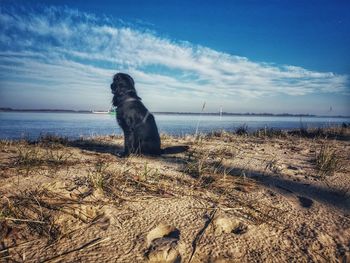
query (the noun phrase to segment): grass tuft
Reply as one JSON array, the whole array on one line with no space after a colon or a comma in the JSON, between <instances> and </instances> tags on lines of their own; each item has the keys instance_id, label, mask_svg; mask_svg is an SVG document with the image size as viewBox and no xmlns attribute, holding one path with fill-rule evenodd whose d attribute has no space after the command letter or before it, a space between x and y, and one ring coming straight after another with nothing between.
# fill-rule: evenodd
<instances>
[{"instance_id":1,"label":"grass tuft","mask_svg":"<svg viewBox=\"0 0 350 263\"><path fill-rule=\"evenodd\" d=\"M337 172L342 170L343 166L342 158L339 155L335 149L333 149L331 145L327 143L323 143L321 146L319 151L316 151L315 161L318 172L318 176L322 179L332 176Z\"/></svg>"},{"instance_id":2,"label":"grass tuft","mask_svg":"<svg viewBox=\"0 0 350 263\"><path fill-rule=\"evenodd\" d=\"M248 135L248 126L245 124L241 125L243 126L238 127L235 131L235 133L238 135L242 135L240 136L244 135L244 136Z\"/></svg>"},{"instance_id":3,"label":"grass tuft","mask_svg":"<svg viewBox=\"0 0 350 263\"><path fill-rule=\"evenodd\" d=\"M277 129L265 127L266 128L260 129L258 130L253 133L254 136L259 137L278 138L283 138L288 136L287 132L280 129Z\"/></svg>"},{"instance_id":4,"label":"grass tuft","mask_svg":"<svg viewBox=\"0 0 350 263\"><path fill-rule=\"evenodd\" d=\"M100 160L94 165L94 167L88 171L88 179L90 183L94 188L104 190L106 181L108 176L110 175L108 171L108 169L109 165L106 163Z\"/></svg>"}]
</instances>

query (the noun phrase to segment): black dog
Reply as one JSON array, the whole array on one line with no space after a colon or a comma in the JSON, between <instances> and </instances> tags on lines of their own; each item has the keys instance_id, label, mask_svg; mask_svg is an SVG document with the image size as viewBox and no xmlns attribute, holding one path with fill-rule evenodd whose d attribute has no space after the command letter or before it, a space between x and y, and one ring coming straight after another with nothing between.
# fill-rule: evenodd
<instances>
[{"instance_id":1,"label":"black dog","mask_svg":"<svg viewBox=\"0 0 350 263\"><path fill-rule=\"evenodd\" d=\"M161 144L157 126L154 117L143 104L140 97L138 97L135 87L134 80L128 75L124 73L117 73L114 77L111 86L112 93L114 94L113 101L113 105L117 107L117 120L124 133L124 151L122 156L127 156L132 153L136 154L155 155L180 153L187 150L189 146L174 146L163 149L160 148Z\"/></svg>"},{"instance_id":2,"label":"black dog","mask_svg":"<svg viewBox=\"0 0 350 263\"><path fill-rule=\"evenodd\" d=\"M122 73L117 73L114 77L111 86L112 93L114 94L113 101L113 105L117 107L117 120L124 133L124 151L123 156L126 156L132 153L136 154L159 155L162 153L160 146L161 145L160 138L154 117L147 109L141 101L141 98L137 96L137 93L135 89L134 80L129 75Z\"/></svg>"}]
</instances>

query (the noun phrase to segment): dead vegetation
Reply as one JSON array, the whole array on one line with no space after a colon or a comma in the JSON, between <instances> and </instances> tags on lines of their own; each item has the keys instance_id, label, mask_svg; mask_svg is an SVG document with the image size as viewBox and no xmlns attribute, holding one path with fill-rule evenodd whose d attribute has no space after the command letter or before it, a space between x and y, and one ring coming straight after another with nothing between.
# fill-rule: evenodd
<instances>
[{"instance_id":1,"label":"dead vegetation","mask_svg":"<svg viewBox=\"0 0 350 263\"><path fill-rule=\"evenodd\" d=\"M45 137L36 142L24 141L24 140L17 142L4 141L0 142L0 148L3 153L9 153L10 157L7 161L7 165L3 167L2 174L6 173L10 170L15 170L16 175L21 175L28 176L36 172L37 169L45 169L49 170L53 177L58 169L74 165L80 161L72 155L74 154L64 145L60 143L56 138L52 141L48 141L48 137Z\"/></svg>"},{"instance_id":2,"label":"dead vegetation","mask_svg":"<svg viewBox=\"0 0 350 263\"><path fill-rule=\"evenodd\" d=\"M1 198L0 207L0 258L5 261L29 259L33 262L57 259L68 261L78 255L86 261L94 261L96 253L109 262L118 257L124 262L150 260L167 254L156 250L171 244L168 248L177 260L197 262L214 261L223 258L241 262L268 260L286 261L295 255L301 260L325 258L332 261L338 258L338 248L350 240L347 230L350 225L349 220L341 211L346 210L347 191L343 192L340 210L334 207L338 201L333 189L344 189L350 185L348 179L349 169L347 163L349 144L334 140L302 137L282 131L265 129L249 134L244 126L238 135L222 131L206 135L182 137L162 136L163 143L167 145L186 144L190 146L190 151L176 156L149 157L135 156L120 158L113 154L122 142L120 137L105 137L70 141L66 139L45 137L36 142L19 141L0 141L1 160L0 189ZM149 231L163 221L177 225L168 227L179 231L177 237L162 235L163 241L144 241ZM321 250L314 247L305 255L305 248L315 243L324 231L337 234L328 242L329 249ZM325 186L310 178L323 179L328 177L337 178ZM263 242L272 232L274 237L269 240L278 250ZM341 258L346 260L350 252L345 248ZM231 244L240 244L241 252L235 251ZM324 191L324 186L333 190L330 196ZM295 203L301 202L309 204L295 208ZM313 210L314 217L305 211L306 207ZM324 222L319 219L326 214L328 219ZM295 236L301 231L308 231L305 235ZM310 192L307 185L311 185L316 191ZM314 230L314 236L305 239ZM304 229L307 221L308 229ZM258 255L252 251L260 251Z\"/></svg>"},{"instance_id":3,"label":"dead vegetation","mask_svg":"<svg viewBox=\"0 0 350 263\"><path fill-rule=\"evenodd\" d=\"M335 173L341 171L344 167L344 161L341 157L337 149L333 148L335 147L331 144L327 142L323 142L320 146L319 150L315 152L315 162L318 172L318 176L323 180L327 178L328 177L334 176Z\"/></svg>"},{"instance_id":4,"label":"dead vegetation","mask_svg":"<svg viewBox=\"0 0 350 263\"><path fill-rule=\"evenodd\" d=\"M55 241L61 235L59 227L56 223L52 212L60 209L63 207L63 203L59 204L53 204L54 200L50 194L50 193L44 190L38 190L34 191L25 191L21 192L16 195L8 197L3 201L0 213L0 219L2 222L2 228L5 233L11 231L12 233L14 227L19 233L24 227L28 229L30 234L38 235L39 237L43 237L47 242L49 244ZM9 224L8 222L11 222L15 224Z\"/></svg>"}]
</instances>

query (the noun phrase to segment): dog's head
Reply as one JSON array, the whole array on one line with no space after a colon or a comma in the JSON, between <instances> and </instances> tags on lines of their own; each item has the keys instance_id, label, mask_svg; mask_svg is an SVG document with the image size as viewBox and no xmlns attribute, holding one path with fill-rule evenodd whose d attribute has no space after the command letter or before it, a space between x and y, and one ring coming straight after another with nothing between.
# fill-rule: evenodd
<instances>
[{"instance_id":1,"label":"dog's head","mask_svg":"<svg viewBox=\"0 0 350 263\"><path fill-rule=\"evenodd\" d=\"M111 85L111 89L113 94L116 94L126 92L131 90L135 90L134 83L134 79L133 81L132 77L127 74L123 73L116 73L113 78L113 82Z\"/></svg>"},{"instance_id":2,"label":"dog's head","mask_svg":"<svg viewBox=\"0 0 350 263\"><path fill-rule=\"evenodd\" d=\"M113 82L110 87L113 94L114 94L113 101L114 106L118 106L126 97L131 97L137 99L141 99L137 96L137 92L136 92L134 80L133 81L132 77L127 74L123 73L116 73L113 78Z\"/></svg>"}]
</instances>

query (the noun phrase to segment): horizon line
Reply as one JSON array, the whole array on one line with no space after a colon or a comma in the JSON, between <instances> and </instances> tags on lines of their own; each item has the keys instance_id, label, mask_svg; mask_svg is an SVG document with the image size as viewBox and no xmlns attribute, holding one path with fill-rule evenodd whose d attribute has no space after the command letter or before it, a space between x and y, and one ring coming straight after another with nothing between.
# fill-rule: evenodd
<instances>
[{"instance_id":1,"label":"horizon line","mask_svg":"<svg viewBox=\"0 0 350 263\"><path fill-rule=\"evenodd\" d=\"M317 117L350 118L350 116L344 115L321 115L305 113L274 113L262 112L258 113L254 112L245 112L241 113L237 112L222 112L222 115L250 116L250 115L255 116L275 116L284 117L282 116L289 117ZM22 109L7 107L0 107L0 112L56 112L79 113L93 113L94 110L87 110L83 109L79 110L67 109ZM220 112L188 112L166 111L155 111L151 113L158 114L169 114L169 115L173 114L186 115L220 115Z\"/></svg>"}]
</instances>

